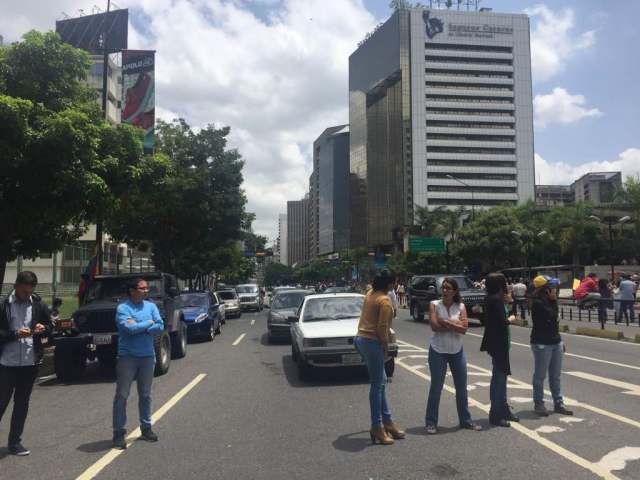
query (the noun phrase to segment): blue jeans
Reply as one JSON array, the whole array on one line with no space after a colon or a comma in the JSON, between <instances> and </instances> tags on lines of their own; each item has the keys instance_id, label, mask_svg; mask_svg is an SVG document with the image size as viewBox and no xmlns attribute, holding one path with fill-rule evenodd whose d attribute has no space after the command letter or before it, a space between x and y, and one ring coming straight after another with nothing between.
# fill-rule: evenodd
<instances>
[{"instance_id":1,"label":"blue jeans","mask_svg":"<svg viewBox=\"0 0 640 480\"><path fill-rule=\"evenodd\" d=\"M451 370L456 391L456 402L459 421L460 425L471 424L471 417L468 406L467 381L467 372L466 357L463 349L454 354L449 354L439 353L430 346L428 361L431 377L431 381L428 398L425 421L425 425L430 425L437 426L438 422L439 405L442 390L445 382L447 368L447 364Z\"/></svg>"},{"instance_id":2,"label":"blue jeans","mask_svg":"<svg viewBox=\"0 0 640 480\"><path fill-rule=\"evenodd\" d=\"M619 321L622 322L623 313L625 318L631 322L635 322L635 315L634 308L635 300L620 300L620 308Z\"/></svg>"},{"instance_id":3,"label":"blue jeans","mask_svg":"<svg viewBox=\"0 0 640 480\"><path fill-rule=\"evenodd\" d=\"M371 424L373 428L381 427L383 423L391 421L391 414L386 400L385 389L387 378L384 366L384 352L382 346L378 341L358 336L354 339L354 344L366 363L370 380L370 386L369 399L371 414Z\"/></svg>"},{"instance_id":4,"label":"blue jeans","mask_svg":"<svg viewBox=\"0 0 640 480\"><path fill-rule=\"evenodd\" d=\"M554 404L563 404L563 399L561 392L561 373L563 353L563 342L554 345L532 344L531 348L533 352L534 359L533 390L533 399L536 404L543 403L544 399L544 381L548 371L549 377L549 384Z\"/></svg>"},{"instance_id":5,"label":"blue jeans","mask_svg":"<svg viewBox=\"0 0 640 480\"><path fill-rule=\"evenodd\" d=\"M151 426L151 391L155 362L155 357L140 357L124 356L118 358L116 370L117 382L116 391L113 403L113 427L114 431L119 432L126 429L126 407L131 385L136 379L139 400L138 402L140 423L142 428L147 428Z\"/></svg>"},{"instance_id":6,"label":"blue jeans","mask_svg":"<svg viewBox=\"0 0 640 480\"><path fill-rule=\"evenodd\" d=\"M490 417L501 418L505 418L507 411L507 376L497 365L495 359L492 358L492 373L490 385L490 400L491 404L490 411Z\"/></svg>"}]
</instances>

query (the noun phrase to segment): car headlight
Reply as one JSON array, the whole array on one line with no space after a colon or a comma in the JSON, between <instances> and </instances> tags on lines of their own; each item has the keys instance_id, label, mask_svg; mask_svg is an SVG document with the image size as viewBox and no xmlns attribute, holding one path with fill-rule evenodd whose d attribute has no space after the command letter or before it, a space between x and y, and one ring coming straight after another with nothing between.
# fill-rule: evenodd
<instances>
[{"instance_id":1,"label":"car headlight","mask_svg":"<svg viewBox=\"0 0 640 480\"><path fill-rule=\"evenodd\" d=\"M205 313L201 313L195 318L195 322L198 323L202 322L203 321L207 318L208 315Z\"/></svg>"},{"instance_id":2,"label":"car headlight","mask_svg":"<svg viewBox=\"0 0 640 480\"><path fill-rule=\"evenodd\" d=\"M324 339L303 339L303 346L306 347L322 347L326 346L326 340Z\"/></svg>"}]
</instances>

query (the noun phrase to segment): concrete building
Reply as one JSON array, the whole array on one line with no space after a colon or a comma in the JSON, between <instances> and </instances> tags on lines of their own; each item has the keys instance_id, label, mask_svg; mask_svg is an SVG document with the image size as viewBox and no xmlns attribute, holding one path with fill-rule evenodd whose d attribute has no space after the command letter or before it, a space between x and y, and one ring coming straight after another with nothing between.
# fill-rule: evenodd
<instances>
[{"instance_id":1,"label":"concrete building","mask_svg":"<svg viewBox=\"0 0 640 480\"><path fill-rule=\"evenodd\" d=\"M319 162L319 156L314 143L313 164L313 171L309 178L309 258L311 259L316 257L320 254L319 247L319 242L320 226L319 222L320 210L320 201L319 183L320 179Z\"/></svg>"},{"instance_id":2,"label":"concrete building","mask_svg":"<svg viewBox=\"0 0 640 480\"><path fill-rule=\"evenodd\" d=\"M305 198L298 201L287 201L287 264L293 266L306 263L309 258L309 199Z\"/></svg>"},{"instance_id":3,"label":"concrete building","mask_svg":"<svg viewBox=\"0 0 640 480\"><path fill-rule=\"evenodd\" d=\"M594 172L585 174L570 185L536 185L536 204L549 207L573 204L577 202L588 202L595 206L600 206L614 203L615 199L615 192L622 189L622 172Z\"/></svg>"},{"instance_id":4,"label":"concrete building","mask_svg":"<svg viewBox=\"0 0 640 480\"><path fill-rule=\"evenodd\" d=\"M288 265L288 233L287 214L278 214L278 237L277 241L279 260L283 265Z\"/></svg>"},{"instance_id":5,"label":"concrete building","mask_svg":"<svg viewBox=\"0 0 640 480\"><path fill-rule=\"evenodd\" d=\"M113 124L117 124L121 123L122 104L122 68L113 60L114 55L110 55L108 63L107 82L107 120ZM102 106L103 68L103 55L91 55L92 65L87 80L88 85L93 88L98 92L98 102Z\"/></svg>"},{"instance_id":6,"label":"concrete building","mask_svg":"<svg viewBox=\"0 0 640 480\"><path fill-rule=\"evenodd\" d=\"M351 204L351 246L388 247L401 245L405 227L414 224L414 207L461 206L481 208L527 201L534 198L533 122L529 20L528 15L494 13L486 9L476 12L418 8L397 10L390 18L363 41L349 59L349 97Z\"/></svg>"},{"instance_id":7,"label":"concrete building","mask_svg":"<svg viewBox=\"0 0 640 480\"><path fill-rule=\"evenodd\" d=\"M349 128L347 124L328 128L314 141L314 166L317 172L313 172L317 179L317 250L315 255L324 255L348 248L349 242ZM313 204L310 209L314 211Z\"/></svg>"}]
</instances>

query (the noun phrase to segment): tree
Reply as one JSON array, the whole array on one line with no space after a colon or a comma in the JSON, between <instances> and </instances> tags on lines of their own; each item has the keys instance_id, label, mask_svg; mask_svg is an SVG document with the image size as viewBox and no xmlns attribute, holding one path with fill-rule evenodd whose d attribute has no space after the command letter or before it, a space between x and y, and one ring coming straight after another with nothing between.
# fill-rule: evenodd
<instances>
[{"instance_id":1,"label":"tree","mask_svg":"<svg viewBox=\"0 0 640 480\"><path fill-rule=\"evenodd\" d=\"M640 237L640 175L628 176L625 181L623 189L617 193L616 197L629 207L631 211L631 216L635 226L636 237Z\"/></svg>"},{"instance_id":2,"label":"tree","mask_svg":"<svg viewBox=\"0 0 640 480\"><path fill-rule=\"evenodd\" d=\"M291 283L293 278L293 273L291 267L284 265L280 263L271 263L265 267L265 275L264 282L265 286L272 286L285 285Z\"/></svg>"},{"instance_id":3,"label":"tree","mask_svg":"<svg viewBox=\"0 0 640 480\"><path fill-rule=\"evenodd\" d=\"M389 4L389 8L395 10L404 10L412 8L412 4L410 1L406 0L391 0Z\"/></svg>"},{"instance_id":4,"label":"tree","mask_svg":"<svg viewBox=\"0 0 640 480\"><path fill-rule=\"evenodd\" d=\"M79 237L86 226L112 198L112 191L126 190L132 179L138 180L144 177L138 168L142 163L142 149L138 147L139 133L131 127L112 127L101 119L95 96L83 83L90 64L89 55L62 42L57 34L31 31L24 36L24 41L0 48L0 150L2 154L2 174L0 178L0 221L3 226L0 230L0 279L4 278L6 263L20 255L29 258L60 250L64 244Z\"/></svg>"},{"instance_id":5,"label":"tree","mask_svg":"<svg viewBox=\"0 0 640 480\"><path fill-rule=\"evenodd\" d=\"M154 263L159 269L175 273L182 278L194 278L197 274L215 271L227 271L234 261L243 263L243 272L249 270L242 255L238 256L236 242L243 238L241 229L250 226L251 219L245 211L246 198L241 188L243 162L237 151L225 149L230 129L226 127L217 130L212 124L196 132L182 118L169 123L159 121L156 128L157 151L166 157L168 175L149 185L142 185L125 193L121 202L113 208L106 224L109 232L119 240L134 243L148 240L152 246ZM262 240L251 237L258 244Z\"/></svg>"},{"instance_id":6,"label":"tree","mask_svg":"<svg viewBox=\"0 0 640 480\"><path fill-rule=\"evenodd\" d=\"M593 212L592 206L580 202L573 205L564 206L553 208L546 218L549 231L556 240L561 254L569 261L574 264L578 264L582 261L591 261L593 252L601 243L600 225L589 217Z\"/></svg>"}]
</instances>

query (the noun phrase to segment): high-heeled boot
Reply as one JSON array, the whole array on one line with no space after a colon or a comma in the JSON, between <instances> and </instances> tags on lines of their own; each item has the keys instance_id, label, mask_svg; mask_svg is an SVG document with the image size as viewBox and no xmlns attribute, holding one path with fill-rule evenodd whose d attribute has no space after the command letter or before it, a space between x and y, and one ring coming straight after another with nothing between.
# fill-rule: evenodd
<instances>
[{"instance_id":1,"label":"high-heeled boot","mask_svg":"<svg viewBox=\"0 0 640 480\"><path fill-rule=\"evenodd\" d=\"M392 445L395 441L389 436L388 436L383 426L373 428L369 431L372 443L374 444L378 441L383 445Z\"/></svg>"},{"instance_id":2,"label":"high-heeled boot","mask_svg":"<svg viewBox=\"0 0 640 480\"><path fill-rule=\"evenodd\" d=\"M384 422L384 428L387 433L394 439L404 439L406 435L405 431L399 429L398 426L391 421L387 422Z\"/></svg>"}]
</instances>

